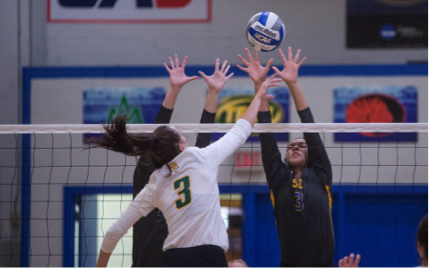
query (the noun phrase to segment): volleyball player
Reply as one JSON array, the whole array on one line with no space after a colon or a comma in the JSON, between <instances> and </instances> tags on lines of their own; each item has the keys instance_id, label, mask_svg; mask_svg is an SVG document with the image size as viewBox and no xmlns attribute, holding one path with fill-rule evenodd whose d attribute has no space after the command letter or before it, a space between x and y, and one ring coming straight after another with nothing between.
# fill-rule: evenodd
<instances>
[{"instance_id":1,"label":"volleyball player","mask_svg":"<svg viewBox=\"0 0 429 268\"><path fill-rule=\"evenodd\" d=\"M271 192L281 251L281 261L280 266L305 266L309 267L322 266L333 266L334 244L334 236L331 217L331 196L332 174L331 164L320 137L318 133L304 133L304 137L293 140L287 148L285 162L283 162L274 134L268 133L260 133L262 161L267 179ZM280 72L276 67L272 67L277 75L287 84L295 104L299 116L302 123L313 123L314 119L306 100L297 81L299 67L304 63L305 57L299 62L300 49L294 58L289 46L288 60L280 49L279 51L285 68ZM271 66L271 59L265 67L261 67L256 49L253 57L247 48L248 61L238 54L239 58L246 67L237 66L248 74L255 84L256 93L264 80ZM271 123L271 116L268 100L263 100L257 117L259 123Z\"/></svg>"},{"instance_id":2,"label":"volleyball player","mask_svg":"<svg viewBox=\"0 0 429 268\"><path fill-rule=\"evenodd\" d=\"M271 86L278 86L277 82L282 81L273 75L262 84L249 107L230 131L218 141L203 149L195 147L189 147L185 137L176 128L165 126L160 126L151 134L128 135L124 117L118 117L109 125L104 127L107 133L98 139L98 146L129 155L137 155L146 154L156 169L150 178L149 182L131 203L127 209L106 233L101 248L97 266L106 266L113 250L119 240L135 222L156 208L160 209L163 213L168 226L168 235L163 247L164 251L163 261L165 266L196 266L227 267L225 252L228 248L228 238L225 225L221 215L217 179L218 168L221 163L246 141L252 130L262 99L273 97L266 95L267 88Z\"/></svg>"},{"instance_id":3,"label":"volleyball player","mask_svg":"<svg viewBox=\"0 0 429 268\"><path fill-rule=\"evenodd\" d=\"M159 209L154 209L145 217L140 218L133 226L133 267L157 267L162 266L163 245L168 233L167 224L162 213ZM166 124L170 123L171 118L176 101L179 94L184 85L198 78L197 76L189 77L185 75L185 70L187 59L186 56L181 66L177 55L175 55L174 63L170 56L169 58L171 69L164 62L164 65L170 76L170 88L160 109L155 120L155 124ZM219 60L217 58L213 75L208 76L201 72L200 73L205 80L208 86L208 93L205 106L202 114L200 123L214 123L218 101L218 94L233 73L227 76L230 67L225 60L223 65L219 68ZM133 197L135 198L137 195L149 181L150 176L155 170L149 159L147 155L141 155L134 173L133 184ZM211 137L211 133L198 133L197 140L195 146L201 148L210 145Z\"/></svg>"},{"instance_id":4,"label":"volleyball player","mask_svg":"<svg viewBox=\"0 0 429 268\"><path fill-rule=\"evenodd\" d=\"M428 265L428 215L425 215L421 220L418 227L417 238L417 248L419 255L421 258L421 263L419 267L427 267Z\"/></svg>"}]
</instances>

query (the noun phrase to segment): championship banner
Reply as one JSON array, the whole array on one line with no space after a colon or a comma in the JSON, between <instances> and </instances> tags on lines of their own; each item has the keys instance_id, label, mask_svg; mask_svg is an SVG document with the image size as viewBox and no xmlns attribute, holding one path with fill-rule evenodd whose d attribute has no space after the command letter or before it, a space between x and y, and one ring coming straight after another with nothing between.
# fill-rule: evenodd
<instances>
[{"instance_id":1,"label":"championship banner","mask_svg":"<svg viewBox=\"0 0 429 268\"><path fill-rule=\"evenodd\" d=\"M428 48L428 4L427 0L347 0L347 48Z\"/></svg>"},{"instance_id":2,"label":"championship banner","mask_svg":"<svg viewBox=\"0 0 429 268\"><path fill-rule=\"evenodd\" d=\"M246 110L254 98L254 88L242 87L231 87L229 88L224 88L219 94L219 100L218 109L216 114L215 123L235 123L242 115ZM274 100L270 100L270 108L272 119L272 123L289 123L289 89L285 87L278 87L274 88L269 88L267 93L275 96ZM278 141L288 141L289 137L288 133L284 133L275 135ZM259 141L258 134L252 134L247 141ZM215 141L225 134L214 133L211 140Z\"/></svg>"},{"instance_id":3,"label":"championship banner","mask_svg":"<svg viewBox=\"0 0 429 268\"><path fill-rule=\"evenodd\" d=\"M48 22L55 23L206 23L211 21L211 0L48 0L48 5L47 16Z\"/></svg>"},{"instance_id":4,"label":"championship banner","mask_svg":"<svg viewBox=\"0 0 429 268\"><path fill-rule=\"evenodd\" d=\"M417 88L413 86L399 87L401 86L352 86L348 87L334 88L334 123L417 123L417 111L418 107ZM417 133L335 133L335 142L381 142L398 141L413 142L417 141Z\"/></svg>"}]
</instances>

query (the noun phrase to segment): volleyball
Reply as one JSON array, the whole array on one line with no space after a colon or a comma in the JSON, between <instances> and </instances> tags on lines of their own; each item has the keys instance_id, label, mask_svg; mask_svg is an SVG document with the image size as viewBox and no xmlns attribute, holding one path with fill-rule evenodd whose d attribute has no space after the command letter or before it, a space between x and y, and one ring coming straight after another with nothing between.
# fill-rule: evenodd
<instances>
[{"instance_id":1,"label":"volleyball","mask_svg":"<svg viewBox=\"0 0 429 268\"><path fill-rule=\"evenodd\" d=\"M246 34L247 39L251 45L259 51L268 52L275 50L282 42L284 38L285 34L285 27L282 21L279 16L272 12L265 11L255 14L249 21L247 25Z\"/></svg>"}]
</instances>

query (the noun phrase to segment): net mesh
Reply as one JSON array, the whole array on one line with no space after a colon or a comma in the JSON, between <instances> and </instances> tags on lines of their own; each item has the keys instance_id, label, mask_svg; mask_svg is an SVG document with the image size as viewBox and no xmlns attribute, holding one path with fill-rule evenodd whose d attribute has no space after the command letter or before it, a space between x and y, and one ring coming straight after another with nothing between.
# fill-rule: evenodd
<instances>
[{"instance_id":1,"label":"net mesh","mask_svg":"<svg viewBox=\"0 0 429 268\"><path fill-rule=\"evenodd\" d=\"M98 133L102 131L100 125L14 125L0 127L0 266L94 266L105 232L126 208L132 199L133 176L137 159L103 149L89 149L83 138L83 133ZM418 262L415 240L418 222L428 210L427 186L428 178L427 124L255 124L254 132L290 133L289 140L302 136L302 132L320 132L333 168L333 197L332 218L334 227L336 247L334 261L353 252L362 254L361 266L416 266ZM227 260L242 259L250 266L278 266L280 259L279 242L269 192L262 163L259 141L251 140L241 147L220 166L218 177L222 212L230 239L230 249L227 254ZM132 266L132 231L128 233L118 244L108 266ZM194 144L197 132L225 133L232 125L175 124L176 128L186 135L190 144ZM158 125L129 125L130 132L152 132ZM338 141L337 133L344 134L358 132L357 139ZM288 142L278 142L279 148L284 158ZM369 142L366 133L373 133ZM414 134L405 137L399 133Z\"/></svg>"}]
</instances>

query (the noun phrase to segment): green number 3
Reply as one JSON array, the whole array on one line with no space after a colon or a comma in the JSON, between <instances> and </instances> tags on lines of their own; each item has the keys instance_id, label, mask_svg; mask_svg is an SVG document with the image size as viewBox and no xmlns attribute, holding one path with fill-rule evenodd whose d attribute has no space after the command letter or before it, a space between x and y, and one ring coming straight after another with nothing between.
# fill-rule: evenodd
<instances>
[{"instance_id":1,"label":"green number 3","mask_svg":"<svg viewBox=\"0 0 429 268\"><path fill-rule=\"evenodd\" d=\"M177 195L180 197L175 200L175 205L177 210L179 210L185 207L191 203L192 201L192 195L190 187L191 187L190 176L186 176L179 179L175 180L173 184L174 188L177 192Z\"/></svg>"}]
</instances>

